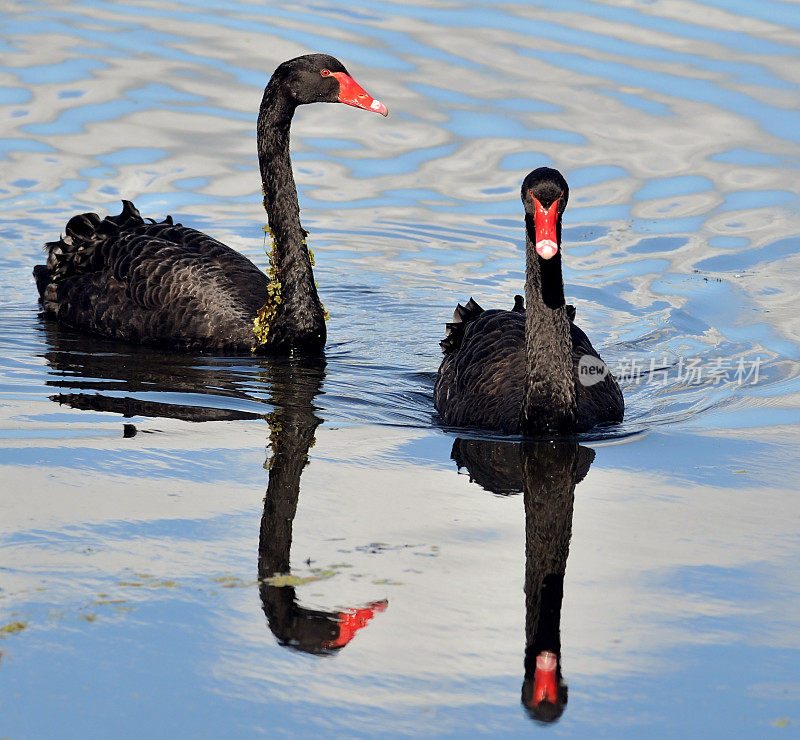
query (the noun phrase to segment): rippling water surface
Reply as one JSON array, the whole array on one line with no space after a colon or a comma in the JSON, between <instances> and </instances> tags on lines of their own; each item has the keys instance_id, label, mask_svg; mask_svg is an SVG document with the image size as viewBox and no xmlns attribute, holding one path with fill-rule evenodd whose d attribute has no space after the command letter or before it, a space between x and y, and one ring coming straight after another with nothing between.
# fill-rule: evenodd
<instances>
[{"instance_id":1,"label":"rippling water surface","mask_svg":"<svg viewBox=\"0 0 800 740\"><path fill-rule=\"evenodd\" d=\"M0 466L0 734L7 737L494 734L552 731L569 736L761 736L800 728L800 505L797 488L800 249L800 11L794 2L723 0L495 2L39 2L4 2L0 48ZM333 53L391 112L386 120L337 105L299 109L292 130L295 173L323 300L331 313L325 363L175 354L117 344L60 329L40 319L31 269L76 211L118 212L120 198L133 199L144 215L202 228L265 265L254 125L263 87L278 62L312 50ZM442 328L458 300L509 308L525 277L519 184L528 171L545 163L564 171L572 192L564 230L566 292L582 325L622 381L627 421L602 435L551 445L492 439L440 428L431 408ZM561 688L555 727L529 710L536 656L543 648L557 654Z\"/></svg>"}]
</instances>

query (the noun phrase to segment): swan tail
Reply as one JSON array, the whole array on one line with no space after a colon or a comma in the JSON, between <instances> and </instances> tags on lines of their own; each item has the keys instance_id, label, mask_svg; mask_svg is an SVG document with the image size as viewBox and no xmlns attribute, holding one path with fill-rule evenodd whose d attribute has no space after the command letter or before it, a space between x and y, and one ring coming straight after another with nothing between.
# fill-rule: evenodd
<instances>
[{"instance_id":1,"label":"swan tail","mask_svg":"<svg viewBox=\"0 0 800 740\"><path fill-rule=\"evenodd\" d=\"M123 199L121 212L115 216L108 216L102 220L96 213L86 213L73 216L67 223L64 236L56 241L49 242L44 245L44 250L47 257L46 265L37 265L34 269L34 275L39 293L43 300L48 300L48 293L53 292L58 283L71 276L93 272L101 268L104 262L103 245L117 240L123 233L145 225L144 220L132 202ZM163 223L172 224L172 218L168 216Z\"/></svg>"},{"instance_id":2,"label":"swan tail","mask_svg":"<svg viewBox=\"0 0 800 740\"><path fill-rule=\"evenodd\" d=\"M446 336L440 343L444 354L448 354L455 351L460 347L467 325L476 319L483 313L484 309L471 297L465 306L458 303L453 315L453 321L446 324Z\"/></svg>"}]
</instances>

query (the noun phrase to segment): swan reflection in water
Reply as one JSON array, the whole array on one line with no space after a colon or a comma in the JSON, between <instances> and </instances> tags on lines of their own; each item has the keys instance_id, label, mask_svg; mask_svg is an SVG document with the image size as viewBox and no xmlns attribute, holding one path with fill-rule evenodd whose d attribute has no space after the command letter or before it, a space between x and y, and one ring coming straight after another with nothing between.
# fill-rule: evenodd
<instances>
[{"instance_id":1,"label":"swan reflection in water","mask_svg":"<svg viewBox=\"0 0 800 740\"><path fill-rule=\"evenodd\" d=\"M51 400L77 409L116 413L126 417L170 418L193 422L266 419L270 427L267 488L259 535L258 568L260 600L270 629L281 645L312 654L336 654L389 603L384 599L359 608L345 608L328 611L301 606L294 585L300 580L291 576L290 557L293 524L300 492L300 480L321 419L315 415L313 401L321 391L325 373L324 359L238 358L234 366L228 359L211 356L197 357L138 347L72 333L45 321L44 326L48 348L44 357L54 373L46 383L67 391L50 396ZM266 414L235 408L244 404L254 409L265 401L252 393L253 389L268 389L272 411ZM155 392L163 396L174 395L169 402L145 400L126 394ZM123 423L123 437L137 435L135 424ZM196 405L171 402L184 393L190 394ZM231 398L230 408L219 408L220 397ZM209 406L203 405L204 394L208 394Z\"/></svg>"},{"instance_id":2,"label":"swan reflection in water","mask_svg":"<svg viewBox=\"0 0 800 740\"><path fill-rule=\"evenodd\" d=\"M320 391L324 375L324 360L317 360L313 367L307 361L302 368L291 361L278 361L271 365L271 401L276 409L267 416L270 427L270 457L268 461L269 477L260 532L258 572L262 605L271 630L280 644L313 654L334 653L349 643L358 630L366 626L376 613L384 611L389 603L385 600L377 601L360 608L339 610L335 612L317 610L302 606L297 599L291 575L290 558L293 522L297 509L302 471L308 463L308 450L314 443L316 427L322 422L314 413L313 400Z\"/></svg>"},{"instance_id":3,"label":"swan reflection in water","mask_svg":"<svg viewBox=\"0 0 800 740\"><path fill-rule=\"evenodd\" d=\"M466 468L472 481L489 491L503 496L523 492L526 523L525 583L526 621L526 641L521 701L530 718L542 722L554 722L563 714L568 697L568 689L562 674L560 624L564 579L571 535L575 486L585 477L594 458L594 451L575 442L527 441L517 443L459 438L454 441L452 456L459 468Z\"/></svg>"}]
</instances>

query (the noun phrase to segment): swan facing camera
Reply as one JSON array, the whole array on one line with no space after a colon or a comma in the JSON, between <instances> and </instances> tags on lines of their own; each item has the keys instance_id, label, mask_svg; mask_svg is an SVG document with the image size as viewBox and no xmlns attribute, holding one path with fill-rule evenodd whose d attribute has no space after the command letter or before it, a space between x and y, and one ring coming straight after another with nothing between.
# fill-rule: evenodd
<instances>
[{"instance_id":1,"label":"swan facing camera","mask_svg":"<svg viewBox=\"0 0 800 740\"><path fill-rule=\"evenodd\" d=\"M602 359L585 353L580 359L577 366L578 377L580 384L586 387L592 386L602 381L609 372L608 367Z\"/></svg>"}]
</instances>

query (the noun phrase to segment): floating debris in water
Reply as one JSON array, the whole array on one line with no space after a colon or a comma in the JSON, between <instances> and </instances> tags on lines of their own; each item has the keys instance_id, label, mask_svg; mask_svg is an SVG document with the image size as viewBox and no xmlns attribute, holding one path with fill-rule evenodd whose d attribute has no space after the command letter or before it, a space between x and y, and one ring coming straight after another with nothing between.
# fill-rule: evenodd
<instances>
[{"instance_id":1,"label":"floating debris in water","mask_svg":"<svg viewBox=\"0 0 800 740\"><path fill-rule=\"evenodd\" d=\"M0 627L0 637L11 634L15 634L24 630L27 626L27 622L15 621Z\"/></svg>"},{"instance_id":2,"label":"floating debris in water","mask_svg":"<svg viewBox=\"0 0 800 740\"><path fill-rule=\"evenodd\" d=\"M161 580L157 579L153 576L146 574L136 574L136 577L141 580L131 581L121 581L116 584L120 587L149 588L179 588L180 584L173 580L167 579Z\"/></svg>"},{"instance_id":3,"label":"floating debris in water","mask_svg":"<svg viewBox=\"0 0 800 740\"><path fill-rule=\"evenodd\" d=\"M275 587L294 587L317 581L326 580L336 575L335 570L323 569L314 569L311 575L303 577L291 573L285 574L279 574L263 579L264 584Z\"/></svg>"},{"instance_id":4,"label":"floating debris in water","mask_svg":"<svg viewBox=\"0 0 800 740\"><path fill-rule=\"evenodd\" d=\"M224 588L232 588L249 587L257 585L258 581L256 580L247 580L231 575L214 576L211 580Z\"/></svg>"}]
</instances>

